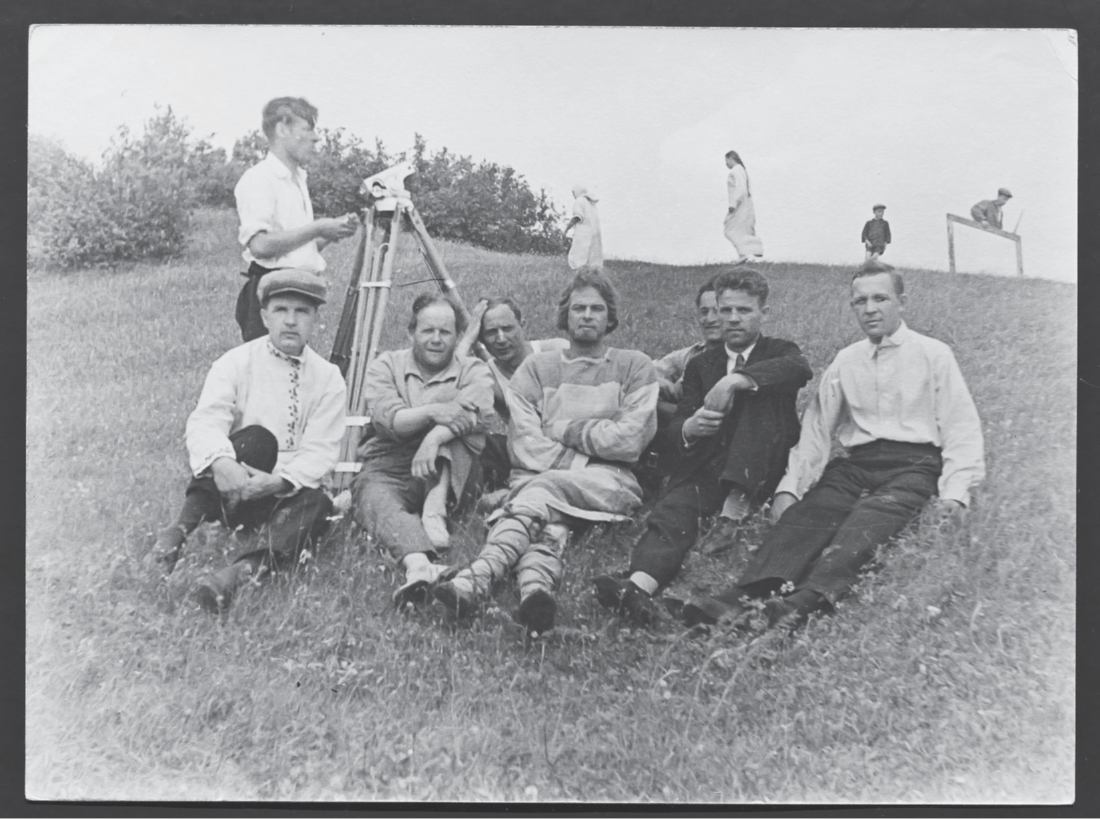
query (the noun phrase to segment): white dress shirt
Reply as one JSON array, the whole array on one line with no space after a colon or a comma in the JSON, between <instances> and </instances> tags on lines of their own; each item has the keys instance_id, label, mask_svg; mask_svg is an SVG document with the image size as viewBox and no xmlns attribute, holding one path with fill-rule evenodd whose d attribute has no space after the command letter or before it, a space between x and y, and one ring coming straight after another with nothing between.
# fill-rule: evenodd
<instances>
[{"instance_id":1,"label":"white dress shirt","mask_svg":"<svg viewBox=\"0 0 1100 819\"><path fill-rule=\"evenodd\" d=\"M300 167L294 173L270 151L266 157L243 174L234 191L240 223L238 238L244 249L242 256L247 263L255 262L266 268L296 268L319 274L325 270L326 264L320 253L317 240L311 240L281 256L256 260L248 246L251 239L261 232L274 232L302 227L315 221L307 185L305 169Z\"/></svg>"},{"instance_id":2,"label":"white dress shirt","mask_svg":"<svg viewBox=\"0 0 1100 819\"><path fill-rule=\"evenodd\" d=\"M236 458L229 435L246 426L262 425L276 436L279 448L278 461L272 474L285 479L296 489L303 487L318 488L322 478L336 466L345 425L345 384L337 366L327 361L307 346L300 357L289 356L277 350L266 336L233 348L215 361L208 374L197 406L186 422L186 442L192 471L197 478L219 457Z\"/></svg>"},{"instance_id":3,"label":"white dress shirt","mask_svg":"<svg viewBox=\"0 0 1100 819\"><path fill-rule=\"evenodd\" d=\"M787 472L776 490L801 498L820 478L829 459L831 436L835 430L840 444L846 448L883 440L936 445L942 450L943 468L938 484L939 497L968 504L970 490L985 477L983 439L977 410L950 347L942 342L914 332L904 324L877 346L867 338L841 350L824 374L817 391L804 415L799 443L790 451Z\"/></svg>"},{"instance_id":4,"label":"white dress shirt","mask_svg":"<svg viewBox=\"0 0 1100 819\"><path fill-rule=\"evenodd\" d=\"M724 348L728 358L727 365L727 375L734 373L736 369L738 356L742 357L742 366L744 366L756 345L757 341L755 341L742 351L738 352L731 350L727 345Z\"/></svg>"}]
</instances>

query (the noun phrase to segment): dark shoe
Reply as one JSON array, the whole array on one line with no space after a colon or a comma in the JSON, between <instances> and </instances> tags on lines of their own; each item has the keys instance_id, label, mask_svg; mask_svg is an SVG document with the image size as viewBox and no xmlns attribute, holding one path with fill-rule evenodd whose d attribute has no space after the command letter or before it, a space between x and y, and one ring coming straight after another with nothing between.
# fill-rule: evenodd
<instances>
[{"instance_id":1,"label":"dark shoe","mask_svg":"<svg viewBox=\"0 0 1100 819\"><path fill-rule=\"evenodd\" d=\"M474 613L477 607L477 602L472 596L461 593L453 582L448 581L435 586L432 590L432 594L448 611L453 617L459 619L464 618Z\"/></svg>"},{"instance_id":2,"label":"dark shoe","mask_svg":"<svg viewBox=\"0 0 1100 819\"><path fill-rule=\"evenodd\" d=\"M681 619L688 628L698 625L715 625L722 621L732 621L741 616L745 611L739 600L733 599L730 591L717 596L694 598L684 604L681 614Z\"/></svg>"},{"instance_id":3,"label":"dark shoe","mask_svg":"<svg viewBox=\"0 0 1100 819\"><path fill-rule=\"evenodd\" d=\"M729 518L719 517L717 521L701 542L699 548L700 553L707 556L716 556L731 550L744 539L744 534L740 523Z\"/></svg>"},{"instance_id":4,"label":"dark shoe","mask_svg":"<svg viewBox=\"0 0 1100 819\"><path fill-rule=\"evenodd\" d=\"M765 604L764 611L767 617L767 627L793 631L801 627L807 622L809 615L825 608L827 603L823 595L810 590L799 590L786 597L779 597L771 599Z\"/></svg>"},{"instance_id":5,"label":"dark shoe","mask_svg":"<svg viewBox=\"0 0 1100 819\"><path fill-rule=\"evenodd\" d=\"M610 575L604 575L593 578L598 602L604 607L616 612L637 625L647 627L655 623L658 617L656 607L652 598L649 594L628 579L620 578Z\"/></svg>"},{"instance_id":6,"label":"dark shoe","mask_svg":"<svg viewBox=\"0 0 1100 819\"><path fill-rule=\"evenodd\" d=\"M252 577L254 566L249 561L240 561L202 580L195 591L195 597L201 608L208 613L217 614L226 611L230 606L237 590Z\"/></svg>"},{"instance_id":7,"label":"dark shoe","mask_svg":"<svg viewBox=\"0 0 1100 819\"><path fill-rule=\"evenodd\" d=\"M540 589L533 592L521 601L518 613L518 621L526 627L529 636L535 638L553 628L556 612L556 603L553 597L549 592Z\"/></svg>"},{"instance_id":8,"label":"dark shoe","mask_svg":"<svg viewBox=\"0 0 1100 819\"><path fill-rule=\"evenodd\" d=\"M171 574L182 553L182 549L186 539L186 534L177 524L161 530L158 534L155 544L145 558L144 562L149 569L158 569L166 575Z\"/></svg>"}]
</instances>

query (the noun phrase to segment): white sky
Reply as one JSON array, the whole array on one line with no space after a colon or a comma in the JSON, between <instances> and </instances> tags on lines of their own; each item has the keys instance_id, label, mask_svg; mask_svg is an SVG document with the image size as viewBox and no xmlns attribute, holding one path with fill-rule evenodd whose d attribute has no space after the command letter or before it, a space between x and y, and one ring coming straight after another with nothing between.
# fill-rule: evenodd
<instances>
[{"instance_id":1,"label":"white sky","mask_svg":"<svg viewBox=\"0 0 1100 819\"><path fill-rule=\"evenodd\" d=\"M885 202L894 240L884 259L896 265L947 269L945 212L968 216L970 206L1005 185L1015 194L1004 212L1007 230L1020 222L1026 274L1076 282L1077 52L1074 34L1057 30L890 30L319 27L47 26L33 29L30 42L29 130L58 139L72 152L95 160L121 124L139 129L158 103L172 108L215 145L230 149L235 139L258 127L261 107L276 95L304 96L320 109L320 126L345 128L371 145L377 136L392 153L412 147L414 131L425 135L430 151L442 148L511 166L566 208L576 181L596 188L607 256L679 263L731 261L735 253L721 233L726 204L724 152L735 148L748 168L767 259L845 264L863 260L859 234L875 202ZM959 227L957 258L963 270L1014 273L1013 243Z\"/></svg>"}]
</instances>

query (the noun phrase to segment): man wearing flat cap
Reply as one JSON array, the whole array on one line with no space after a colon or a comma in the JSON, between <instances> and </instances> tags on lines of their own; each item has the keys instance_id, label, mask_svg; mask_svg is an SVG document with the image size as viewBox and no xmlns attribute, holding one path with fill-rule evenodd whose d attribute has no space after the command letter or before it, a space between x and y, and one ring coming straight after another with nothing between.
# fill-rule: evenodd
<instances>
[{"instance_id":1,"label":"man wearing flat cap","mask_svg":"<svg viewBox=\"0 0 1100 819\"><path fill-rule=\"evenodd\" d=\"M998 189L996 200L983 200L975 204L971 209L971 215L973 220L980 222L983 228L991 228L1002 229L1002 209L1012 195L1008 189L1002 187Z\"/></svg>"},{"instance_id":2,"label":"man wearing flat cap","mask_svg":"<svg viewBox=\"0 0 1100 819\"><path fill-rule=\"evenodd\" d=\"M215 613L228 607L236 590L250 578L295 565L301 548L320 534L333 505L320 486L321 479L335 467L345 424L345 385L339 369L307 346L318 322L318 308L325 300L326 284L311 272L287 268L265 275L256 287L267 335L236 347L219 358L209 370L197 407L186 422L186 443L192 476L178 521L160 533L148 561L170 574L180 557L186 538L202 521L220 521L232 530L242 525L248 531L264 528L258 541L227 568L201 581L195 595L203 609Z\"/></svg>"}]
</instances>

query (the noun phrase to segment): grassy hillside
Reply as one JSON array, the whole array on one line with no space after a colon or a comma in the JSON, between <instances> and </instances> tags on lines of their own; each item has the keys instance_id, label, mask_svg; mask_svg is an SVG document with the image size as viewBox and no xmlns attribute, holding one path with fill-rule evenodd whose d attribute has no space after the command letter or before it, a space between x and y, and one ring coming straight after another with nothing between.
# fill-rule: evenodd
<instances>
[{"instance_id":1,"label":"grassy hillside","mask_svg":"<svg viewBox=\"0 0 1100 819\"><path fill-rule=\"evenodd\" d=\"M232 213L203 213L187 256L172 264L66 275L32 272L29 277L27 426L27 794L56 799L453 800L707 802L1065 802L1073 799L1075 587L1075 287L1043 281L907 271L911 326L953 345L984 422L989 474L962 533L924 524L891 549L835 617L814 621L796 637L747 639L729 632L692 640L671 620L648 632L624 628L595 603L589 578L623 566L641 526L597 527L569 549L557 631L527 648L511 616L517 592L507 585L484 616L455 631L433 607L406 617L390 609L394 565L345 520L295 576L246 592L224 622L200 614L187 593L204 569L223 566L241 546L218 527L200 527L170 583L158 583L139 567L153 532L177 513L187 477L181 434L211 360L240 340L232 310L240 280ZM764 264L773 292L768 333L797 340L818 373L859 331L846 306L848 271L833 266ZM692 294L715 269L611 262L624 305L613 343L659 354L694 340ZM441 251L465 298L512 292L524 306L531 337L553 335L556 298L568 275L563 259L506 256L441 243ZM675 589L683 593L726 585L733 570L727 559L691 556ZM336 292L318 348L328 354L354 247L348 243L327 250ZM401 345L407 306L424 284L395 290L385 345ZM486 528L472 519L460 534L452 561L473 555ZM411 253L398 265L401 282L426 278Z\"/></svg>"}]
</instances>

